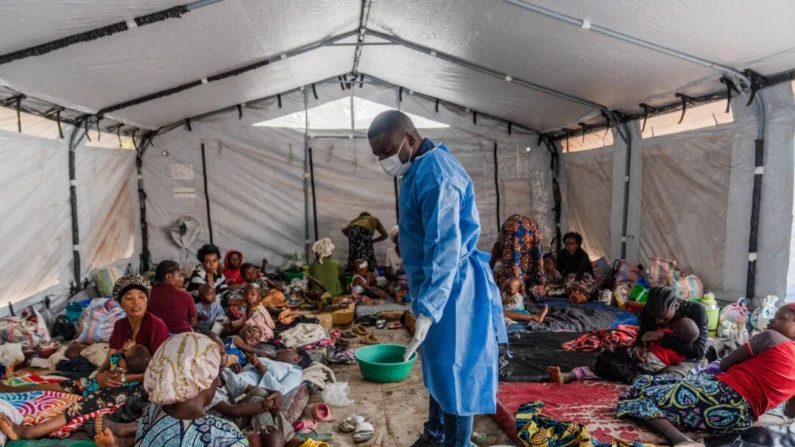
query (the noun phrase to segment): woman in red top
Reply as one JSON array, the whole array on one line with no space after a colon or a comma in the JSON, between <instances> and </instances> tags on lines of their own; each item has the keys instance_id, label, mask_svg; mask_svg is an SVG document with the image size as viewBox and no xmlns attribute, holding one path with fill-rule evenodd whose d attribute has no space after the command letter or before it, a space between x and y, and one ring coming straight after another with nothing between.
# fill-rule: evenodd
<instances>
[{"instance_id":1,"label":"woman in red top","mask_svg":"<svg viewBox=\"0 0 795 447\"><path fill-rule=\"evenodd\" d=\"M83 389L84 381L65 381L60 384L61 390L69 393L83 395L84 400L74 404L55 417L34 426L27 427L13 424L6 418L0 415L0 429L11 439L39 439L60 428L79 417L87 415L101 409L111 409L132 399L146 400L146 393L143 388L144 374L125 374L119 371L109 371L111 356L127 349L134 344L144 345L152 355L169 337L168 329L163 321L147 312L147 306L151 285L147 279L139 275L130 275L118 279L113 290L113 298L118 301L125 312L126 316L115 323L110 339L108 356L95 377L99 389ZM136 434L133 426L131 431L113 431L118 436L130 436ZM114 430L118 427L109 423L105 424Z\"/></svg>"},{"instance_id":2,"label":"woman in red top","mask_svg":"<svg viewBox=\"0 0 795 447\"><path fill-rule=\"evenodd\" d=\"M680 433L675 426L694 431L705 431L720 433L744 430L751 427L754 421L774 407L788 400L786 413L790 418L795 415L795 345L795 302L779 309L765 331L751 338L748 342L721 361L721 373L715 376L703 374L683 380L677 380L662 376L639 376L620 397L616 413L617 417L628 417L644 421L650 429L666 438L672 446L704 446Z\"/></svg>"}]
</instances>

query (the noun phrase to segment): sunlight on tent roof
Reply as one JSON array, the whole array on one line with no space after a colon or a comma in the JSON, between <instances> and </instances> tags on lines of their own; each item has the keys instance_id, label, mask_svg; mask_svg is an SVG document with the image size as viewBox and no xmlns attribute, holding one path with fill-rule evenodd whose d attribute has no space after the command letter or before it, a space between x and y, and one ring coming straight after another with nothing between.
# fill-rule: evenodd
<instances>
[{"instance_id":1,"label":"sunlight on tent roof","mask_svg":"<svg viewBox=\"0 0 795 447\"><path fill-rule=\"evenodd\" d=\"M315 130L351 130L351 101L349 97L337 100L309 109L309 128ZM374 118L380 113L394 108L354 96L353 102L355 129L367 130ZM299 129L305 129L305 112L301 111L281 117L257 123L253 126ZM449 127L448 125L415 115L407 113L418 129L443 128Z\"/></svg>"}]
</instances>

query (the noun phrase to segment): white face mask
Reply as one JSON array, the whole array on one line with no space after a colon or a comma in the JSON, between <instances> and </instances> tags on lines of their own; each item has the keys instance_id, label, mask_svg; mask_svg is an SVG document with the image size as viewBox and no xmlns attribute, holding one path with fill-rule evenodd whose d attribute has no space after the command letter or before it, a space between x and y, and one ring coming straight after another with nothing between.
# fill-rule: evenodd
<instances>
[{"instance_id":1,"label":"white face mask","mask_svg":"<svg viewBox=\"0 0 795 447\"><path fill-rule=\"evenodd\" d=\"M404 163L400 160L399 156L402 150L403 144L408 136L404 136L397 153L380 161L383 170L388 174L395 177L401 177L407 173L411 165L411 161ZM411 157L411 152L409 158Z\"/></svg>"}]
</instances>

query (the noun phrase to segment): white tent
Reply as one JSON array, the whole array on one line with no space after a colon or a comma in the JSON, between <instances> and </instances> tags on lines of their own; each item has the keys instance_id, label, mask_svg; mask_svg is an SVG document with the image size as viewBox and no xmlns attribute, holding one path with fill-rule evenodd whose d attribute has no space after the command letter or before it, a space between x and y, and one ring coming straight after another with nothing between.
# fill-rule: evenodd
<instances>
[{"instance_id":1,"label":"white tent","mask_svg":"<svg viewBox=\"0 0 795 447\"><path fill-rule=\"evenodd\" d=\"M343 257L347 248L339 229L360 211L368 210L389 225L396 224L398 188L380 169L365 139L367 118L379 107L398 108L423 119L421 134L447 143L474 180L483 230L480 248L490 248L502 220L516 212L538 220L546 246L559 231L579 230L591 255L647 263L651 256L675 257L723 299L786 293L792 228L795 103L788 70L795 68L795 8L789 1L606 1L496 0L476 2L335 0L311 1L203 0L191 3L145 0L0 2L0 165L2 241L7 250L0 259L0 304L17 307L51 297L61 304L97 269L114 264L135 269L167 258L190 262L198 246L211 240L223 249L236 248L258 263L263 256L277 264L318 237L331 236ZM171 240L171 226L181 216L193 216L203 227L187 253ZM562 204L555 207L554 184L560 184Z\"/></svg>"}]
</instances>

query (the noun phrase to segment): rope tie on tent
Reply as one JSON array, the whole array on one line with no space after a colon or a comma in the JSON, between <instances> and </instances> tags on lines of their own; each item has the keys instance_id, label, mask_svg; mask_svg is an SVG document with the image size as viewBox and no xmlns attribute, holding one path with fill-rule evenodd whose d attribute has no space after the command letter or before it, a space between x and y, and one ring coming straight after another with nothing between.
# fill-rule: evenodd
<instances>
[{"instance_id":1,"label":"rope tie on tent","mask_svg":"<svg viewBox=\"0 0 795 447\"><path fill-rule=\"evenodd\" d=\"M586 142L585 141L586 134L590 131L596 128L585 123L581 122L577 124L581 127L582 131L582 143Z\"/></svg>"},{"instance_id":2,"label":"rope tie on tent","mask_svg":"<svg viewBox=\"0 0 795 447\"><path fill-rule=\"evenodd\" d=\"M685 95L680 93L676 93L676 97L681 99L682 103L682 113L678 124L681 124L683 122L686 112L688 104L693 104L694 106L697 102L695 98L691 97Z\"/></svg>"},{"instance_id":3,"label":"rope tie on tent","mask_svg":"<svg viewBox=\"0 0 795 447\"><path fill-rule=\"evenodd\" d=\"M96 126L98 134L97 137L97 138L98 143L101 139L100 120L103 118L101 117L97 117Z\"/></svg>"},{"instance_id":4,"label":"rope tie on tent","mask_svg":"<svg viewBox=\"0 0 795 447\"><path fill-rule=\"evenodd\" d=\"M729 113L730 111L732 96L732 91L735 91L738 95L741 93L734 82L730 79L724 76L720 78L720 82L726 85L727 91L727 104L725 113Z\"/></svg>"},{"instance_id":5,"label":"rope tie on tent","mask_svg":"<svg viewBox=\"0 0 795 447\"><path fill-rule=\"evenodd\" d=\"M651 112L652 114L657 113L658 109L648 105L644 103L639 104L639 105L643 110L643 121L641 129L641 133L645 131L646 124L650 113Z\"/></svg>"},{"instance_id":6,"label":"rope tie on tent","mask_svg":"<svg viewBox=\"0 0 795 447\"><path fill-rule=\"evenodd\" d=\"M191 121L189 117L187 120L186 118L186 123L185 123L187 128L189 132L193 132L192 131Z\"/></svg>"},{"instance_id":7,"label":"rope tie on tent","mask_svg":"<svg viewBox=\"0 0 795 447\"><path fill-rule=\"evenodd\" d=\"M56 111L56 119L59 132L59 137L64 140L63 127L62 129L61 116L61 110Z\"/></svg>"},{"instance_id":8,"label":"rope tie on tent","mask_svg":"<svg viewBox=\"0 0 795 447\"><path fill-rule=\"evenodd\" d=\"M282 103L281 94L277 94L278 107L281 108L282 108ZM314 84L313 87L314 89Z\"/></svg>"},{"instance_id":9,"label":"rope tie on tent","mask_svg":"<svg viewBox=\"0 0 795 447\"><path fill-rule=\"evenodd\" d=\"M512 127L513 123L512 122L508 122L508 128L507 126L508 132L508 134L511 135L512 133Z\"/></svg>"},{"instance_id":10,"label":"rope tie on tent","mask_svg":"<svg viewBox=\"0 0 795 447\"><path fill-rule=\"evenodd\" d=\"M477 125L477 111L473 111L473 124Z\"/></svg>"},{"instance_id":11,"label":"rope tie on tent","mask_svg":"<svg viewBox=\"0 0 795 447\"><path fill-rule=\"evenodd\" d=\"M569 143L570 135L574 132L569 129L565 128L564 128L560 130L565 134L566 147L566 151L567 153L570 152L570 147Z\"/></svg>"},{"instance_id":12,"label":"rope tie on tent","mask_svg":"<svg viewBox=\"0 0 795 447\"><path fill-rule=\"evenodd\" d=\"M769 83L769 79L752 70L749 69L745 71L746 76L751 80L751 87L750 85L751 93L749 99L746 105L746 107L751 105L755 99L758 91L762 88L766 87Z\"/></svg>"},{"instance_id":13,"label":"rope tie on tent","mask_svg":"<svg viewBox=\"0 0 795 447\"><path fill-rule=\"evenodd\" d=\"M138 129L134 129L132 132L131 136L133 144L134 149L137 150L138 150L138 146L135 139L136 133Z\"/></svg>"},{"instance_id":14,"label":"rope tie on tent","mask_svg":"<svg viewBox=\"0 0 795 447\"><path fill-rule=\"evenodd\" d=\"M72 35L43 44L17 51L0 56L0 65L6 64L14 61L34 56L40 56L75 44L87 42L110 36L117 33L128 31L130 27L126 21L102 27L81 33ZM142 26L162 21L173 18L179 18L184 14L188 12L187 5L181 5L162 11L138 17L133 19L136 26Z\"/></svg>"},{"instance_id":15,"label":"rope tie on tent","mask_svg":"<svg viewBox=\"0 0 795 447\"><path fill-rule=\"evenodd\" d=\"M15 313L13 307L11 303L9 303L8 308L9 308L9 312L11 316L15 316Z\"/></svg>"},{"instance_id":16,"label":"rope tie on tent","mask_svg":"<svg viewBox=\"0 0 795 447\"><path fill-rule=\"evenodd\" d=\"M352 84L349 82L348 81L348 77L347 75L343 75L343 78L345 82L345 89L350 89L352 88Z\"/></svg>"},{"instance_id":17,"label":"rope tie on tent","mask_svg":"<svg viewBox=\"0 0 795 447\"><path fill-rule=\"evenodd\" d=\"M2 106L8 106L14 103L14 107L17 113L18 128L18 132L22 133L21 122L21 102L26 96L22 94L19 94L2 101Z\"/></svg>"},{"instance_id":18,"label":"rope tie on tent","mask_svg":"<svg viewBox=\"0 0 795 447\"><path fill-rule=\"evenodd\" d=\"M341 75L337 77L337 78L340 83L341 90L345 90L344 84L342 82L342 77Z\"/></svg>"},{"instance_id":19,"label":"rope tie on tent","mask_svg":"<svg viewBox=\"0 0 795 447\"><path fill-rule=\"evenodd\" d=\"M316 85L313 83L311 87L312 87L312 91L314 99L317 100L319 99L316 89ZM281 108L281 105L280 106Z\"/></svg>"},{"instance_id":20,"label":"rope tie on tent","mask_svg":"<svg viewBox=\"0 0 795 447\"><path fill-rule=\"evenodd\" d=\"M242 119L243 117L243 115L242 106L239 104L236 106L238 111L239 119Z\"/></svg>"},{"instance_id":21,"label":"rope tie on tent","mask_svg":"<svg viewBox=\"0 0 795 447\"><path fill-rule=\"evenodd\" d=\"M360 80L359 89L363 88L364 84L364 80L365 76L364 74L360 74L359 78Z\"/></svg>"},{"instance_id":22,"label":"rope tie on tent","mask_svg":"<svg viewBox=\"0 0 795 447\"><path fill-rule=\"evenodd\" d=\"M403 87L400 87L399 90L399 102L402 102L403 100Z\"/></svg>"},{"instance_id":23,"label":"rope tie on tent","mask_svg":"<svg viewBox=\"0 0 795 447\"><path fill-rule=\"evenodd\" d=\"M437 98L435 102L435 112L438 113L439 113L439 106L440 100Z\"/></svg>"}]
</instances>

